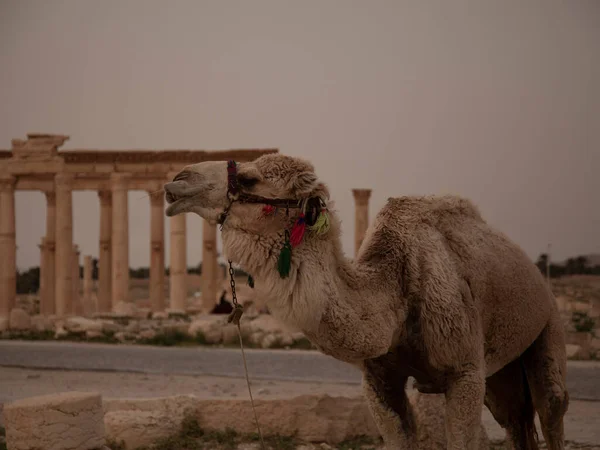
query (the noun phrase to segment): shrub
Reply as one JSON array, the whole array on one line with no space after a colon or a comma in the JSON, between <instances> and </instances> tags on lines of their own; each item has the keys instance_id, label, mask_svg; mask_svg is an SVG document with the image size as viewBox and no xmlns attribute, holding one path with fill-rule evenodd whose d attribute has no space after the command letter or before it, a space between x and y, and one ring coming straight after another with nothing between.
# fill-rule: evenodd
<instances>
[{"instance_id":1,"label":"shrub","mask_svg":"<svg viewBox=\"0 0 600 450\"><path fill-rule=\"evenodd\" d=\"M572 313L571 320L573 324L576 331L579 332L590 332L594 329L595 323L594 319L588 316L588 313L576 311Z\"/></svg>"}]
</instances>

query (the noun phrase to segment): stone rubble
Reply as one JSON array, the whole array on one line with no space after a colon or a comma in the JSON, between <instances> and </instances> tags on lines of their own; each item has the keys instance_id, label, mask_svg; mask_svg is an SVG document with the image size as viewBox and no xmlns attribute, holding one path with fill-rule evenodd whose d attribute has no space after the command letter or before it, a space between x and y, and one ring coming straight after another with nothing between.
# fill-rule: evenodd
<instances>
[{"instance_id":1,"label":"stone rubble","mask_svg":"<svg viewBox=\"0 0 600 450\"><path fill-rule=\"evenodd\" d=\"M225 399L198 399L193 396L177 396L162 398L140 399L104 399L106 433L108 438L116 442L124 442L127 449L150 445L175 433L180 427L184 417L191 415L196 418L201 428L208 431L225 431L229 428L240 434L251 434L257 432L249 400ZM276 399L257 399L255 403L263 435L294 436L300 440L312 443L300 448L311 449L327 449L347 440L363 436L379 440L379 434L364 399L360 397L347 397L323 395L303 395L295 397ZM445 400L443 395L424 395L414 392L410 396L419 424L419 441L423 448L435 450L445 448L445 433L444 428ZM489 443L485 429L482 424L482 436L481 449L489 449ZM255 448L249 444L241 448Z\"/></svg>"},{"instance_id":2,"label":"stone rubble","mask_svg":"<svg viewBox=\"0 0 600 450\"><path fill-rule=\"evenodd\" d=\"M55 339L69 339L113 342L114 343L146 343L161 342L161 336L171 336L201 345L237 345L239 339L236 327L227 323L227 316L220 314L200 314L192 316L179 314L155 313L138 314L137 309L133 305L119 309L129 311L132 315L124 316L120 313L109 313L97 314L92 318L77 316L60 317L39 315L29 316L25 310L20 308L13 308L9 320L0 320L0 338L36 336L48 339L52 333ZM249 312L244 314L241 324L241 332L246 345L259 348L314 348L301 332L287 329L274 316ZM563 313L567 335L567 352L569 359L585 360L600 359L600 333L595 329L584 331L577 331L570 318L571 308L569 313ZM596 319L596 323L600 326L600 319Z\"/></svg>"},{"instance_id":3,"label":"stone rubble","mask_svg":"<svg viewBox=\"0 0 600 450\"><path fill-rule=\"evenodd\" d=\"M8 450L90 450L102 448L106 444L102 400L99 393L67 392L56 394L27 398L5 405L3 409L4 422L6 431L6 444Z\"/></svg>"},{"instance_id":4,"label":"stone rubble","mask_svg":"<svg viewBox=\"0 0 600 450\"><path fill-rule=\"evenodd\" d=\"M13 308L10 313L9 322L9 326L11 330L15 330L22 331L31 329L31 318L29 314L24 309L18 308Z\"/></svg>"}]
</instances>

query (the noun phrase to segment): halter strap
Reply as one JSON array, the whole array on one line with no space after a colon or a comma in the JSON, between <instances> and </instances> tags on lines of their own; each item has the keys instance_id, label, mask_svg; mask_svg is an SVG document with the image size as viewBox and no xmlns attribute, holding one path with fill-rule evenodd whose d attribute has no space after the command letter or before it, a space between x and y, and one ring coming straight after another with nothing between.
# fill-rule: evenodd
<instances>
[{"instance_id":1,"label":"halter strap","mask_svg":"<svg viewBox=\"0 0 600 450\"><path fill-rule=\"evenodd\" d=\"M237 163L233 160L229 160L227 163L227 171L228 183L227 196L229 200L229 204L219 218L218 222L222 227L229 213L229 211L233 203L237 201L241 203L264 204L282 208L302 208L302 200L292 199L288 199L268 198L240 192L242 191L237 179Z\"/></svg>"}]
</instances>

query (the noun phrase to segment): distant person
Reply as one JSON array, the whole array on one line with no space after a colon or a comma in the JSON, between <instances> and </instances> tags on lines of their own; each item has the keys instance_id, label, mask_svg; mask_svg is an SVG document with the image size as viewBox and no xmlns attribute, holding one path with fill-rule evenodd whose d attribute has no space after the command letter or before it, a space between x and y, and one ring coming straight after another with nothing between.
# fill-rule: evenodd
<instances>
[{"instance_id":1,"label":"distant person","mask_svg":"<svg viewBox=\"0 0 600 450\"><path fill-rule=\"evenodd\" d=\"M226 298L226 290L223 290L218 304L216 305L215 306L211 312L211 314L229 314L233 310L233 306L232 305Z\"/></svg>"}]
</instances>

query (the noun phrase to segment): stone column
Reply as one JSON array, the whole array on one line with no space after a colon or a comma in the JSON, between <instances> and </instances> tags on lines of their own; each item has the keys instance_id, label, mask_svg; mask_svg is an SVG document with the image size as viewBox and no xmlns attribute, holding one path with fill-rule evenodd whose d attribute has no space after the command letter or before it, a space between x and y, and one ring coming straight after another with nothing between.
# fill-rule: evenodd
<instances>
[{"instance_id":1,"label":"stone column","mask_svg":"<svg viewBox=\"0 0 600 450\"><path fill-rule=\"evenodd\" d=\"M165 277L164 232L164 196L163 192L157 189L149 191L151 204L150 251L150 301L152 312L163 311L165 308L165 287L164 289Z\"/></svg>"},{"instance_id":2,"label":"stone column","mask_svg":"<svg viewBox=\"0 0 600 450\"><path fill-rule=\"evenodd\" d=\"M112 291L111 287L112 275L111 267L112 265L112 250L111 245L112 223L112 195L110 191L100 191L98 193L100 200L100 227L99 248L98 271L98 303L97 308L99 312L107 313L111 311L111 303Z\"/></svg>"},{"instance_id":3,"label":"stone column","mask_svg":"<svg viewBox=\"0 0 600 450\"><path fill-rule=\"evenodd\" d=\"M83 296L82 301L83 309L83 313L85 316L89 316L95 312L96 310L92 297L92 288L93 284L92 273L92 258L89 254L84 257L83 276Z\"/></svg>"},{"instance_id":4,"label":"stone column","mask_svg":"<svg viewBox=\"0 0 600 450\"><path fill-rule=\"evenodd\" d=\"M112 201L112 237L111 241L112 247L112 280L111 284L112 292L112 309L120 302L127 302L129 299L129 244L128 221L128 185L129 174L119 173L113 173L111 177Z\"/></svg>"},{"instance_id":5,"label":"stone column","mask_svg":"<svg viewBox=\"0 0 600 450\"><path fill-rule=\"evenodd\" d=\"M0 265L0 320L8 321L11 309L14 307L16 300L16 250L15 217L15 199L14 194L16 178L10 175L0 175L0 257L2 261Z\"/></svg>"},{"instance_id":6,"label":"stone column","mask_svg":"<svg viewBox=\"0 0 600 450\"><path fill-rule=\"evenodd\" d=\"M73 251L72 256L73 260L72 267L73 274L72 277L72 287L73 291L72 296L72 313L76 315L83 315L83 310L81 300L79 293L80 289L80 253L78 245L73 245Z\"/></svg>"},{"instance_id":7,"label":"stone column","mask_svg":"<svg viewBox=\"0 0 600 450\"><path fill-rule=\"evenodd\" d=\"M367 229L369 224L369 200L371 193L371 189L353 189L353 194L355 202L355 256L357 255L364 238Z\"/></svg>"},{"instance_id":8,"label":"stone column","mask_svg":"<svg viewBox=\"0 0 600 450\"><path fill-rule=\"evenodd\" d=\"M72 189L72 184L74 176L68 173L58 173L55 177L56 207L56 239L55 266L56 282L55 287L56 315L63 316L71 313L73 309L72 299L73 289L73 232Z\"/></svg>"},{"instance_id":9,"label":"stone column","mask_svg":"<svg viewBox=\"0 0 600 450\"><path fill-rule=\"evenodd\" d=\"M217 231L216 226L203 219L203 238L202 261L202 273L201 277L202 285L202 308L203 312L208 313L213 309L217 301L217 290L221 277L218 272L217 249Z\"/></svg>"},{"instance_id":10,"label":"stone column","mask_svg":"<svg viewBox=\"0 0 600 450\"><path fill-rule=\"evenodd\" d=\"M44 239L43 266L41 269L41 277L44 287L41 291L40 304L40 313L44 315L50 315L55 314L56 310L55 291L55 280L56 276L55 261L56 260L55 251L56 219L56 195L54 191L45 192L47 205L46 214L46 235Z\"/></svg>"},{"instance_id":11,"label":"stone column","mask_svg":"<svg viewBox=\"0 0 600 450\"><path fill-rule=\"evenodd\" d=\"M170 309L175 312L185 312L187 293L186 277L187 273L186 238L186 214L181 214L170 218Z\"/></svg>"},{"instance_id":12,"label":"stone column","mask_svg":"<svg viewBox=\"0 0 600 450\"><path fill-rule=\"evenodd\" d=\"M40 298L40 314L43 309L43 304L46 297L46 271L45 267L46 263L46 238L42 236L41 243L37 245L40 250L40 263L39 267L40 271L39 282L39 289L38 294Z\"/></svg>"}]
</instances>

